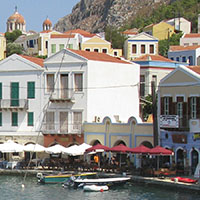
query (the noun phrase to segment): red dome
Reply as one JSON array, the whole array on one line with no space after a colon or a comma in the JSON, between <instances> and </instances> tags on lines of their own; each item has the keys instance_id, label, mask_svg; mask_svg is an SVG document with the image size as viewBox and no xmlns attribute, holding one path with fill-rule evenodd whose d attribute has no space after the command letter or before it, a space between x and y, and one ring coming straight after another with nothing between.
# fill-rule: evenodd
<instances>
[{"instance_id":1,"label":"red dome","mask_svg":"<svg viewBox=\"0 0 200 200\"><path fill-rule=\"evenodd\" d=\"M43 25L52 25L52 22L47 18L43 23Z\"/></svg>"},{"instance_id":2,"label":"red dome","mask_svg":"<svg viewBox=\"0 0 200 200\"><path fill-rule=\"evenodd\" d=\"M23 16L17 12L16 12L8 18L8 21L13 21L13 20L19 23L21 23L25 24L25 21Z\"/></svg>"}]
</instances>

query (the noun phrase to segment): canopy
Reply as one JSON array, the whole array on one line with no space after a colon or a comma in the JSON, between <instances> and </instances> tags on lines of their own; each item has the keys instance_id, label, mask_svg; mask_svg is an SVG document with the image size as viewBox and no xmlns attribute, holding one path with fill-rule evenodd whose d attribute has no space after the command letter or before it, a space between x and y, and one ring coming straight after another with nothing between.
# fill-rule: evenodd
<instances>
[{"instance_id":1,"label":"canopy","mask_svg":"<svg viewBox=\"0 0 200 200\"><path fill-rule=\"evenodd\" d=\"M150 148L147 147L143 145L140 145L140 146L133 148L132 147L130 152L132 153L139 154L145 154L150 153Z\"/></svg>"},{"instance_id":2,"label":"canopy","mask_svg":"<svg viewBox=\"0 0 200 200\"><path fill-rule=\"evenodd\" d=\"M43 152L47 149L43 146L38 144L28 144L24 146L24 151L31 152Z\"/></svg>"},{"instance_id":3,"label":"canopy","mask_svg":"<svg viewBox=\"0 0 200 200\"><path fill-rule=\"evenodd\" d=\"M91 147L87 149L86 148L86 152L96 151L97 150L109 151L110 149L110 148L101 144L97 144L97 145Z\"/></svg>"},{"instance_id":4,"label":"canopy","mask_svg":"<svg viewBox=\"0 0 200 200\"><path fill-rule=\"evenodd\" d=\"M46 152L52 154L50 153L54 153L55 154L64 152L66 148L63 146L59 144L56 144L56 145L46 148L45 152L46 150Z\"/></svg>"},{"instance_id":5,"label":"canopy","mask_svg":"<svg viewBox=\"0 0 200 200\"><path fill-rule=\"evenodd\" d=\"M2 144L0 144L0 151L4 153L20 152L23 152L24 150L24 146L20 144L13 142L15 141L9 140L8 141Z\"/></svg>"},{"instance_id":6,"label":"canopy","mask_svg":"<svg viewBox=\"0 0 200 200\"><path fill-rule=\"evenodd\" d=\"M109 149L111 150L108 151L117 152L124 152L124 153L132 151L130 150L132 149L122 144L119 145L115 146Z\"/></svg>"},{"instance_id":7,"label":"canopy","mask_svg":"<svg viewBox=\"0 0 200 200\"><path fill-rule=\"evenodd\" d=\"M172 151L168 149L166 149L160 146L157 146L155 147L151 149L150 149L149 153L153 155L173 155L173 151Z\"/></svg>"}]
</instances>

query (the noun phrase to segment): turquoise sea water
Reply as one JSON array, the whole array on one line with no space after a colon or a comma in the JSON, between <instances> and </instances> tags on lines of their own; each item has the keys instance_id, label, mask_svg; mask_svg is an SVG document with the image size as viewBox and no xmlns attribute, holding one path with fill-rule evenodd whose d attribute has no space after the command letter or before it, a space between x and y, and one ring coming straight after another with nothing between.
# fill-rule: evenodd
<instances>
[{"instance_id":1,"label":"turquoise sea water","mask_svg":"<svg viewBox=\"0 0 200 200\"><path fill-rule=\"evenodd\" d=\"M112 200L110 199L119 200L195 200L200 199L200 195L192 193L180 192L163 189L150 186L145 186L132 184L128 184L120 188L113 189L105 192L84 192L80 189L76 190L72 189L64 189L60 184L42 185L38 184L36 177L27 177L25 182L23 182L23 177L17 176L0 176L0 200L61 200ZM25 183L25 187L23 189L21 183Z\"/></svg>"}]
</instances>

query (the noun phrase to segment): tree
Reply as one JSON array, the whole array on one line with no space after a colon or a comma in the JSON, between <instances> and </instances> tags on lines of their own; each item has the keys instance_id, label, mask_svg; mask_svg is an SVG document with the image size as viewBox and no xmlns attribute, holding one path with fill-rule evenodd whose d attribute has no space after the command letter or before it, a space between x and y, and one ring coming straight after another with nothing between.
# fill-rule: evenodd
<instances>
[{"instance_id":1,"label":"tree","mask_svg":"<svg viewBox=\"0 0 200 200\"><path fill-rule=\"evenodd\" d=\"M6 47L6 53L7 57L11 55L16 53L17 54L22 54L23 53L23 49L22 46L21 46L18 44L12 43L8 43Z\"/></svg>"},{"instance_id":2,"label":"tree","mask_svg":"<svg viewBox=\"0 0 200 200\"><path fill-rule=\"evenodd\" d=\"M12 32L7 32L5 33L6 41L7 43L11 43L15 41L21 34L22 36L22 32L19 30L15 30Z\"/></svg>"},{"instance_id":3,"label":"tree","mask_svg":"<svg viewBox=\"0 0 200 200\"><path fill-rule=\"evenodd\" d=\"M147 120L149 115L153 113L152 103L153 99L152 95L148 94L150 95L146 96L144 100L143 99L144 102L142 110L143 119Z\"/></svg>"}]
</instances>

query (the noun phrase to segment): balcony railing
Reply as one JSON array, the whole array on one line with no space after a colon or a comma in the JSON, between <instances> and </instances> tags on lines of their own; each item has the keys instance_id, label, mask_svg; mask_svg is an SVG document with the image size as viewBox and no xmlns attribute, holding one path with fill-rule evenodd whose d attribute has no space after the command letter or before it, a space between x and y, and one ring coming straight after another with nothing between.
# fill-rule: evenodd
<instances>
[{"instance_id":1,"label":"balcony railing","mask_svg":"<svg viewBox=\"0 0 200 200\"><path fill-rule=\"evenodd\" d=\"M80 134L82 131L82 124L65 124L48 122L44 122L43 124L42 122L41 132L45 134Z\"/></svg>"},{"instance_id":2,"label":"balcony railing","mask_svg":"<svg viewBox=\"0 0 200 200\"><path fill-rule=\"evenodd\" d=\"M23 109L27 110L28 108L28 100L26 99L1 99L0 102L0 109Z\"/></svg>"},{"instance_id":3,"label":"balcony railing","mask_svg":"<svg viewBox=\"0 0 200 200\"><path fill-rule=\"evenodd\" d=\"M54 102L57 101L57 102L64 101L72 102L74 101L73 94L72 90L66 89L58 89L57 91L56 89L52 95L51 94L50 101Z\"/></svg>"}]
</instances>

